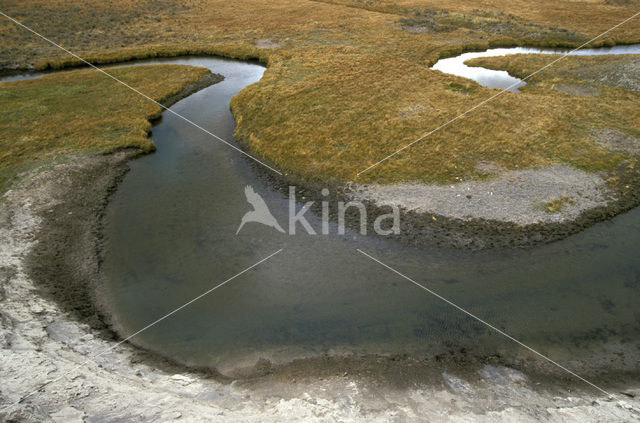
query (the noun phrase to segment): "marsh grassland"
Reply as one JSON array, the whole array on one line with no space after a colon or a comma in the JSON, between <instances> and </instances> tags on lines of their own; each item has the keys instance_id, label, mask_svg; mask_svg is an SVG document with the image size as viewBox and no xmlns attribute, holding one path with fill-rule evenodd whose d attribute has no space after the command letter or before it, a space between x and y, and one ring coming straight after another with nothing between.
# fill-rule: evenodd
<instances>
[{"instance_id":1,"label":"marsh grassland","mask_svg":"<svg viewBox=\"0 0 640 423\"><path fill-rule=\"evenodd\" d=\"M62 72L31 80L10 81L0 84L0 107L3 111L0 118L0 184L4 185L8 178L34 164L54 160L63 155L83 153L96 154L109 153L125 148L135 148L145 152L153 151L154 146L148 135L151 130L150 120L160 116L162 108L94 70L81 69ZM185 85L195 82L210 73L208 69L188 66L161 65L159 66L120 68L109 70L115 77L162 103L179 93Z\"/></svg>"},{"instance_id":2,"label":"marsh grassland","mask_svg":"<svg viewBox=\"0 0 640 423\"><path fill-rule=\"evenodd\" d=\"M197 1L181 2L73 1L46 2L32 1L5 1L2 9L32 28L99 64L141 57L183 54L216 54L240 58L256 58L268 64L264 79L241 92L231 103L237 122L237 135L253 153L286 171L311 179L386 183L408 181L449 182L486 177L477 165L486 160L508 169L564 163L593 172L617 168L630 154L598 145L594 129L609 128L637 138L638 132L637 93L624 86L598 81L599 95L588 99L544 87L557 78L581 78L569 68L579 69L594 61L609 67L607 59L572 58L540 75L523 93L509 93L359 177L356 173L495 93L467 80L427 69L436 59L472 49L509 45L576 46L637 12L638 1L535 2L493 0L489 2L460 1L446 3L426 0L376 1ZM75 64L72 58L3 18L2 27L2 68L57 68ZM638 25L631 22L599 39L594 45L639 42ZM145 146L138 135L131 139L131 146ZM549 59L539 57L530 59L533 67ZM118 145L127 144L121 136Z\"/></svg>"},{"instance_id":3,"label":"marsh grassland","mask_svg":"<svg viewBox=\"0 0 640 423\"><path fill-rule=\"evenodd\" d=\"M637 328L640 317L632 305L640 280L633 256L637 251L637 210L572 239L568 236L640 204L640 55L568 57L528 81L520 92L508 92L366 172L357 173L499 92L472 81L430 69L439 59L497 46L577 47L640 11L638 0L135 0L2 0L0 10L166 106L222 78L201 67L163 64L126 66L133 59L207 55L260 61L267 70L229 72L227 82L184 101L204 127L216 126L248 152L284 173L284 179L265 178L225 144L200 144L198 128L175 130L169 118L154 129L159 151L131 165L128 160L156 149L148 133L163 109L0 15L0 72L56 71L37 79L0 82L0 329L1 421L209 421L381 421L538 421L631 421L638 418ZM241 190L262 183L278 219L289 211L278 189L295 183L305 195L320 186L372 208L391 200L402 208L402 239L315 237L233 233L246 205ZM196 311L196 325L170 319L156 353L117 340L116 325L102 309L110 262L113 281L123 282L121 310L135 310L135 331L201 292L212 292L211 284L236 273L263 250L275 244L300 258L298 267L266 263L270 268ZM429 303L371 262L355 263L356 248L365 246L389 256L389 262L496 325L535 347L616 394L613 402L572 376L524 350L514 356L482 347L485 333L500 337L462 314L452 319L438 298ZM210 363L216 348L242 349L245 336L250 353L291 348L304 354L286 365L257 355L224 375ZM467 64L502 70L522 79L556 58L545 54L474 59ZM403 354L366 353L368 346L395 342L396 327L411 343L443 345L443 354ZM590 47L640 43L640 16L595 41ZM184 367L191 359L174 362L170 348L189 348L202 339L203 368ZM317 357L304 343L320 340ZM342 341L358 353L342 357ZM567 237L566 242L516 251Z\"/></svg>"}]
</instances>

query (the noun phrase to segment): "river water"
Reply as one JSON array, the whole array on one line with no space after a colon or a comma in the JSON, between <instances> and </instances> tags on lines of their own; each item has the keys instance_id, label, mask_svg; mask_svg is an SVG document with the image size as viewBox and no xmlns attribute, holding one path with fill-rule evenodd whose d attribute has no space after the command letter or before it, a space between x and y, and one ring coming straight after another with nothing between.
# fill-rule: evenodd
<instances>
[{"instance_id":1,"label":"river water","mask_svg":"<svg viewBox=\"0 0 640 423\"><path fill-rule=\"evenodd\" d=\"M558 242L532 249L476 252L415 248L351 232L339 236L333 223L329 235L284 234L251 222L236 236L241 217L250 209L243 191L248 184L264 198L278 222L288 222L288 199L257 175L251 161L172 114L166 113L152 131L158 152L130 162L131 169L108 205L105 221L105 291L120 334L127 336L281 248L278 255L133 338L132 342L188 364L211 366L223 371L253 363L260 357L278 361L327 353L358 352L428 355L463 349L472 354L528 356L524 349L355 251L359 248L558 362L582 360L596 367L611 360L632 360L640 342L640 212L638 208ZM229 101L240 89L259 80L265 69L257 64L213 58L179 58L141 63L176 63L205 66L225 77L224 81L196 93L175 104L171 109L233 143L234 120L229 110ZM321 225L318 216L306 214L318 232Z\"/></svg>"},{"instance_id":2,"label":"river water","mask_svg":"<svg viewBox=\"0 0 640 423\"><path fill-rule=\"evenodd\" d=\"M522 47L489 49L481 52L472 52L464 53L460 55L440 60L433 65L431 69L454 75L472 79L484 86L491 88L508 89L516 92L526 83L520 79L512 76L505 71L493 70L480 67L471 67L464 64L465 61L481 57L492 57L516 54L549 54L576 55L580 56L591 55L624 54L640 53L640 45L624 45L604 48L584 48L576 51L570 50L561 50L543 49Z\"/></svg>"},{"instance_id":3,"label":"river water","mask_svg":"<svg viewBox=\"0 0 640 423\"><path fill-rule=\"evenodd\" d=\"M603 342L637 342L640 316L640 213L637 209L560 242L525 251L471 252L409 248L383 239L364 237L352 232L340 237L333 226L330 236L286 235L259 224L249 224L236 236L240 219L250 208L244 196L244 187L249 184L265 199L276 219L284 225L288 218L287 198L256 175L252 165L242 156L176 117L167 113L152 131L157 153L132 162L132 170L118 190L107 212L107 252L104 267L117 319L123 334L131 333L279 249L283 252L138 336L134 342L190 364L214 366L221 370L250 363L262 356L276 361L324 353L356 352L433 354L460 348L479 354L523 354L520 347L356 252L358 247L511 335L556 359L603 357ZM201 65L225 76L225 81L193 95L175 105L174 110L228 140L233 140L234 121L228 106L230 98L243 87L258 80L264 69L258 65L210 58L195 58L168 62ZM311 224L319 231L319 218L311 216Z\"/></svg>"}]
</instances>

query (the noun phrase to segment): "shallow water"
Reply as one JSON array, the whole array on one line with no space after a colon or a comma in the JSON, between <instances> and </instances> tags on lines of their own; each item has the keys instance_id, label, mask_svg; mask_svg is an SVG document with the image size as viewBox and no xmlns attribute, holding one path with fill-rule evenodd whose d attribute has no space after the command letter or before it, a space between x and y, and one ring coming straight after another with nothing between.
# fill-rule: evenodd
<instances>
[{"instance_id":1,"label":"shallow water","mask_svg":"<svg viewBox=\"0 0 640 423\"><path fill-rule=\"evenodd\" d=\"M541 352L563 363L578 358L590 361L595 368L605 361L621 359L608 345L623 341L628 351L637 350L640 338L640 212L638 208L562 241L529 250L474 252L410 248L379 238L363 237L351 231L341 237L332 223L331 236L285 235L267 227L251 223L235 236L242 215L250 209L244 197L244 186L251 185L265 200L281 225L288 220L288 199L257 175L251 161L170 113L152 129L157 152L134 161L107 209L105 232L105 291L121 335L130 334L281 248L283 252L134 338L133 342L188 364L214 366L223 371L265 357L277 361L324 353L354 352L433 354L460 349L479 354L526 355L522 348L358 253L359 248ZM142 62L180 63L206 66L226 79L175 104L172 109L227 140L233 141L234 121L229 109L229 99L244 87L260 79L265 68L255 64L212 58L189 58ZM319 217L307 215L312 225L319 231Z\"/></svg>"},{"instance_id":2,"label":"shallow water","mask_svg":"<svg viewBox=\"0 0 640 423\"><path fill-rule=\"evenodd\" d=\"M492 88L507 89L517 92L526 83L520 79L512 76L505 71L487 69L482 67L471 67L464 64L465 61L480 57L492 57L509 55L514 54L552 54L587 55L624 54L640 53L640 45L636 45L617 46L606 48L601 48L581 49L576 51L568 50L563 50L543 49L522 47L489 49L481 52L472 52L466 53L453 57L440 60L433 65L431 69L442 71L442 72L471 79L486 87Z\"/></svg>"},{"instance_id":3,"label":"shallow water","mask_svg":"<svg viewBox=\"0 0 640 423\"><path fill-rule=\"evenodd\" d=\"M277 361L329 352L360 351L383 353L399 352L430 354L461 348L480 354L519 354L521 348L355 251L360 248L520 340L560 360L600 353L585 346L619 338L637 342L640 317L640 213L637 209L563 241L527 251L468 252L409 248L381 239L364 237L352 232L340 237L334 225L329 236L285 235L259 224L249 224L235 236L242 215L250 209L242 190L249 184L262 195L281 224L287 221L287 198L257 177L251 164L232 150L174 116L166 114L152 132L159 151L131 163L132 169L115 195L107 213L105 272L115 314L123 334L131 333L279 249L283 252L138 336L134 342L190 364L215 366L222 370L266 357ZM257 65L217 59L187 59L168 62L205 65L227 79L176 104L173 109L229 141L233 138L234 122L228 108L229 99L243 87L259 79L264 69ZM311 224L319 230L319 218L310 216Z\"/></svg>"}]
</instances>

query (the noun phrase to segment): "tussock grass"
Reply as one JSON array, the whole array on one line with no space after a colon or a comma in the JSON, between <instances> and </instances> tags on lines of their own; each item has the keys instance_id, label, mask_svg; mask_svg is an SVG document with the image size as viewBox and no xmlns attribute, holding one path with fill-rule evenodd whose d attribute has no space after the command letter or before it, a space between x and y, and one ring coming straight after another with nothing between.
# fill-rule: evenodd
<instances>
[{"instance_id":1,"label":"tussock grass","mask_svg":"<svg viewBox=\"0 0 640 423\"><path fill-rule=\"evenodd\" d=\"M83 69L57 73L30 80L7 82L0 84L0 135L0 188L4 189L6 181L17 172L35 163L51 160L58 156L78 152L106 153L125 148L137 148L144 152L154 151L155 146L147 136L152 126L148 120L160 116L162 108L94 70ZM153 98L160 101L179 93L184 86L201 78L209 72L207 68L173 65L154 65L149 66L112 68L110 73Z\"/></svg>"},{"instance_id":2,"label":"tussock grass","mask_svg":"<svg viewBox=\"0 0 640 423\"><path fill-rule=\"evenodd\" d=\"M262 80L242 91L230 104L237 120L237 137L255 154L275 164L285 171L316 179L350 180L361 170L495 93L467 80L427 69L438 58L487 47L532 44L543 46L574 46L636 13L638 4L610 4L604 1L578 2L503 0L476 1L394 0L330 0L324 1L278 0L194 0L183 2L71 0L6 0L2 9L65 46L100 64L134 58L194 54L219 54L230 57L259 59L269 66ZM409 181L448 182L483 177L475 169L479 161L491 161L510 169L564 162L593 171L615 167L625 156L598 147L587 133L598 121L630 132L638 129L637 112L628 110L637 94L609 86L591 103L551 89L526 90L522 93L509 93L363 175L359 182L388 182ZM61 52L1 19L0 67L60 68L76 64ZM612 32L600 44L639 42L637 21ZM262 38L277 42L278 48L260 49L254 43ZM606 105L597 101L615 97L616 101ZM427 31L407 31L411 27L427 27Z\"/></svg>"},{"instance_id":3,"label":"tussock grass","mask_svg":"<svg viewBox=\"0 0 640 423\"><path fill-rule=\"evenodd\" d=\"M561 197L552 199L549 201L541 205L542 210L548 213L558 213L562 211L566 204L570 204L571 205L575 203L575 201L572 197L562 196Z\"/></svg>"}]
</instances>

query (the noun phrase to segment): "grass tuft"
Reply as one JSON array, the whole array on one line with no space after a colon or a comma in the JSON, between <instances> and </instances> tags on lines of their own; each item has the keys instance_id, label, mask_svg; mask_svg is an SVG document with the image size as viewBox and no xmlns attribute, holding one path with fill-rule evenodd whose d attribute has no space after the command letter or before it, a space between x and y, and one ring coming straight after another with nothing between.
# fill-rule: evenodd
<instances>
[{"instance_id":1,"label":"grass tuft","mask_svg":"<svg viewBox=\"0 0 640 423\"><path fill-rule=\"evenodd\" d=\"M560 198L554 198L547 202L542 204L541 207L545 212L550 213L558 213L562 211L564 207L568 204L573 204L576 202L573 198L562 195Z\"/></svg>"}]
</instances>

